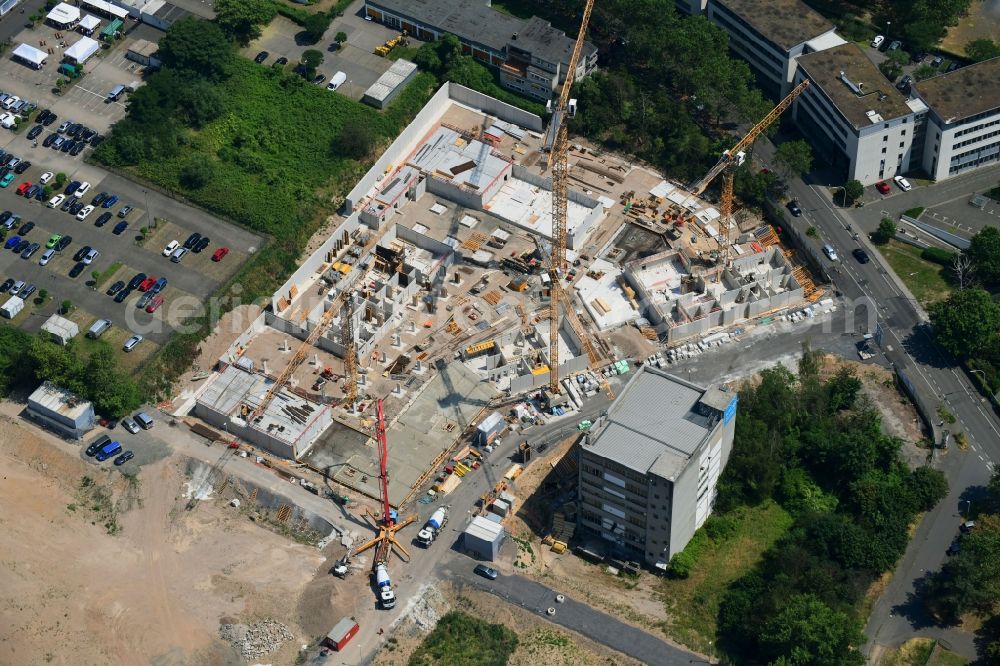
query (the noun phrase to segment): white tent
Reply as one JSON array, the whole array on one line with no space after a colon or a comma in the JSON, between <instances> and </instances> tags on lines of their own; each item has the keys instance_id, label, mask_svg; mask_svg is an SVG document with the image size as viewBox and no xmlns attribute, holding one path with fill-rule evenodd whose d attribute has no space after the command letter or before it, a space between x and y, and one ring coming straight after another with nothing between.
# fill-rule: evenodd
<instances>
[{"instance_id":1,"label":"white tent","mask_svg":"<svg viewBox=\"0 0 1000 666\"><path fill-rule=\"evenodd\" d=\"M97 52L100 47L99 43L95 40L89 37L81 37L78 41L68 48L64 53L64 58L78 64L83 64L86 60Z\"/></svg>"},{"instance_id":2,"label":"white tent","mask_svg":"<svg viewBox=\"0 0 1000 666\"><path fill-rule=\"evenodd\" d=\"M46 19L50 22L61 27L67 27L73 25L80 20L81 14L79 8L65 3L59 3L47 14Z\"/></svg>"},{"instance_id":3,"label":"white tent","mask_svg":"<svg viewBox=\"0 0 1000 666\"><path fill-rule=\"evenodd\" d=\"M25 43L21 43L16 47L12 53L13 57L37 69L41 69L47 58L47 54L40 50Z\"/></svg>"},{"instance_id":4,"label":"white tent","mask_svg":"<svg viewBox=\"0 0 1000 666\"><path fill-rule=\"evenodd\" d=\"M79 28L84 34L89 35L99 27L101 22L99 18L88 14L82 18L79 24Z\"/></svg>"}]
</instances>

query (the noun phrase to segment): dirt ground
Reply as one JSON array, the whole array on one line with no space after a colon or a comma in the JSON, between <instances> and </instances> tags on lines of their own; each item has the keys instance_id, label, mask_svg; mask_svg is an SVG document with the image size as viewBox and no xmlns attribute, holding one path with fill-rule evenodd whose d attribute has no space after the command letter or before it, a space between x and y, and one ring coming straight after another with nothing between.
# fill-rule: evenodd
<instances>
[{"instance_id":1,"label":"dirt ground","mask_svg":"<svg viewBox=\"0 0 1000 666\"><path fill-rule=\"evenodd\" d=\"M217 637L220 620L246 622L271 618L286 624L295 636L267 659L274 664L292 663L300 645L312 640L316 633L295 623L298 599L325 560L319 550L298 544L259 527L223 507L202 504L192 513L183 512L182 473L175 460L168 459L146 467L134 481L109 468L96 472L79 458L78 448L6 416L0 419L0 465L4 471L0 485L0 528L5 536L0 566L0 664L96 664L216 665L241 663L232 648Z\"/></svg>"},{"instance_id":2,"label":"dirt ground","mask_svg":"<svg viewBox=\"0 0 1000 666\"><path fill-rule=\"evenodd\" d=\"M618 652L611 650L580 635L557 626L528 611L502 601L490 594L471 588L444 584L427 588L423 597L415 608L383 644L374 661L377 666L404 666L439 618L450 610L460 610L491 623L503 624L518 634L519 646L509 660L509 666L598 666L604 664L631 666L640 663Z\"/></svg>"},{"instance_id":3,"label":"dirt ground","mask_svg":"<svg viewBox=\"0 0 1000 666\"><path fill-rule=\"evenodd\" d=\"M958 25L950 27L941 45L949 51L961 54L965 52L965 46L971 41L984 38L996 41L1000 39L1000 3L996 0L973 0L967 15L959 19Z\"/></svg>"}]
</instances>

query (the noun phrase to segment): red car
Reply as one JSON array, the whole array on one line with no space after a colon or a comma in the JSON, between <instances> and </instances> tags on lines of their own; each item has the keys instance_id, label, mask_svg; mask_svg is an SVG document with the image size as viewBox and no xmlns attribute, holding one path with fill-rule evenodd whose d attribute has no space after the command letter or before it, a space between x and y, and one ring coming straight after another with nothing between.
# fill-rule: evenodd
<instances>
[{"instance_id":1,"label":"red car","mask_svg":"<svg viewBox=\"0 0 1000 666\"><path fill-rule=\"evenodd\" d=\"M155 277L148 277L140 283L138 287L140 291L144 292L151 288L155 284L157 280Z\"/></svg>"},{"instance_id":2,"label":"red car","mask_svg":"<svg viewBox=\"0 0 1000 666\"><path fill-rule=\"evenodd\" d=\"M215 251L211 257L212 261L219 262L227 255L229 251L228 247L220 247Z\"/></svg>"},{"instance_id":3,"label":"red car","mask_svg":"<svg viewBox=\"0 0 1000 666\"><path fill-rule=\"evenodd\" d=\"M26 181L19 185L15 193L20 196L23 196L24 194L32 185L31 181Z\"/></svg>"},{"instance_id":4,"label":"red car","mask_svg":"<svg viewBox=\"0 0 1000 666\"><path fill-rule=\"evenodd\" d=\"M875 186L878 191L883 194L890 194L890 186L883 181L879 181L881 182L877 182Z\"/></svg>"},{"instance_id":5,"label":"red car","mask_svg":"<svg viewBox=\"0 0 1000 666\"><path fill-rule=\"evenodd\" d=\"M153 313L164 301L163 297L159 295L155 295L151 300L145 309L149 313Z\"/></svg>"}]
</instances>

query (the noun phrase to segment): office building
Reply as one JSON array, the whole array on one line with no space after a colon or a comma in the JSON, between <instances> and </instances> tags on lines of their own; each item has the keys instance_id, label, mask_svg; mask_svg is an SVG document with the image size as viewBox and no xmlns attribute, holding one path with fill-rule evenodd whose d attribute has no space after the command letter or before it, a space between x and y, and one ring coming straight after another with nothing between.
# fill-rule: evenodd
<instances>
[{"instance_id":1,"label":"office building","mask_svg":"<svg viewBox=\"0 0 1000 666\"><path fill-rule=\"evenodd\" d=\"M787 94L791 88L797 58L804 54L829 49L846 43L835 32L833 24L799 0L769 0L763 3L756 0L711 0L707 5L707 17L729 33L729 45L732 52L747 62L756 76L758 86L770 97L779 98Z\"/></svg>"},{"instance_id":2,"label":"office building","mask_svg":"<svg viewBox=\"0 0 1000 666\"><path fill-rule=\"evenodd\" d=\"M1000 159L1000 58L994 58L919 82L914 85L914 94L928 106L928 127L923 145L923 168L934 180L942 180L977 168L997 164Z\"/></svg>"},{"instance_id":3,"label":"office building","mask_svg":"<svg viewBox=\"0 0 1000 666\"><path fill-rule=\"evenodd\" d=\"M802 132L811 142L819 155L843 172L846 179L856 179L867 186L920 167L923 159L923 141L926 130L927 107L920 100L908 98L893 86L856 44L845 44L834 48L800 56L794 82L808 78L812 84L797 98L792 108L792 116Z\"/></svg>"},{"instance_id":4,"label":"office building","mask_svg":"<svg viewBox=\"0 0 1000 666\"><path fill-rule=\"evenodd\" d=\"M542 101L548 101L557 87L564 79L575 41L536 16L525 20L492 9L486 0L366 0L365 10L367 17L421 40L430 41L447 34L454 34L462 44L464 53L489 66L499 69L501 84L526 96ZM584 78L596 65L597 48L586 42L575 75L576 79Z\"/></svg>"},{"instance_id":5,"label":"office building","mask_svg":"<svg viewBox=\"0 0 1000 666\"><path fill-rule=\"evenodd\" d=\"M579 479L580 506L578 527L604 538L613 554L663 569L673 555L682 550L711 513L719 478L731 452L738 395L718 388L702 388L649 366L641 366L605 415L599 419L587 434L580 450Z\"/></svg>"}]
</instances>

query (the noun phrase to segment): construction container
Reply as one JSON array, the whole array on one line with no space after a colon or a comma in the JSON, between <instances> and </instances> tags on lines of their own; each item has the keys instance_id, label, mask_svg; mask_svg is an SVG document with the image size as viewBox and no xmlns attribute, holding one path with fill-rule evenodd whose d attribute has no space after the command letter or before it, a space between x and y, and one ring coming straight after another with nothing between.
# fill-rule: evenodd
<instances>
[{"instance_id":1,"label":"construction container","mask_svg":"<svg viewBox=\"0 0 1000 666\"><path fill-rule=\"evenodd\" d=\"M11 296L0 308L0 315L11 320L24 309L24 300L17 296Z\"/></svg>"},{"instance_id":2,"label":"construction container","mask_svg":"<svg viewBox=\"0 0 1000 666\"><path fill-rule=\"evenodd\" d=\"M327 635L323 641L324 645L331 648L336 651L342 651L348 642L359 632L359 624L351 618L346 617L341 619Z\"/></svg>"},{"instance_id":3,"label":"construction container","mask_svg":"<svg viewBox=\"0 0 1000 666\"><path fill-rule=\"evenodd\" d=\"M503 500L497 499L491 504L490 509L492 512L502 517L506 517L511 510L510 504Z\"/></svg>"},{"instance_id":4,"label":"construction container","mask_svg":"<svg viewBox=\"0 0 1000 666\"><path fill-rule=\"evenodd\" d=\"M502 414L498 411L494 411L489 415L477 426L475 438L475 444L478 446L486 446L492 443L495 438L506 426L506 422Z\"/></svg>"}]
</instances>

